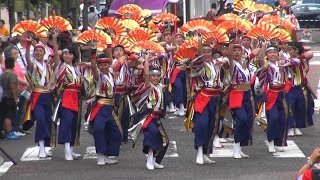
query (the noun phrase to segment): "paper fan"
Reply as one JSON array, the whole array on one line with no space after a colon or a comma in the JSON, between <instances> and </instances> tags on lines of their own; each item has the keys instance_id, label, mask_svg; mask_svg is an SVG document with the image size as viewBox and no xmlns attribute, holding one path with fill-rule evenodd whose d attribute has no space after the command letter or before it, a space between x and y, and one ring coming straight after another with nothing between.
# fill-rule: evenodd
<instances>
[{"instance_id":1,"label":"paper fan","mask_svg":"<svg viewBox=\"0 0 320 180\"><path fill-rule=\"evenodd\" d=\"M260 25L260 23L262 24L266 24L270 23L275 25L276 26L281 26L285 28L286 29L292 29L294 26L290 21L282 18L278 16L266 16L262 18L259 22Z\"/></svg>"},{"instance_id":2,"label":"paper fan","mask_svg":"<svg viewBox=\"0 0 320 180\"><path fill-rule=\"evenodd\" d=\"M250 12L254 12L254 8L255 2L254 2L251 0L242 0L244 1L240 1L235 5L234 10L235 11L240 12L245 11Z\"/></svg>"},{"instance_id":3,"label":"paper fan","mask_svg":"<svg viewBox=\"0 0 320 180\"><path fill-rule=\"evenodd\" d=\"M291 42L292 40L292 39L289 32L287 30L283 29L277 28L277 30L279 33L278 39L282 42Z\"/></svg>"},{"instance_id":4,"label":"paper fan","mask_svg":"<svg viewBox=\"0 0 320 180\"><path fill-rule=\"evenodd\" d=\"M266 4L254 4L254 7L255 11L262 11L266 13L269 13L273 11L273 8L270 6Z\"/></svg>"},{"instance_id":5,"label":"paper fan","mask_svg":"<svg viewBox=\"0 0 320 180\"><path fill-rule=\"evenodd\" d=\"M121 21L122 24L126 29L133 30L140 27L140 25L135 21L131 19L126 19Z\"/></svg>"},{"instance_id":6,"label":"paper fan","mask_svg":"<svg viewBox=\"0 0 320 180\"><path fill-rule=\"evenodd\" d=\"M112 43L111 47L115 47L115 46L119 45L123 46L125 50L129 51L129 49L132 45L133 44L129 42L126 37L122 36L119 36L112 38Z\"/></svg>"},{"instance_id":7,"label":"paper fan","mask_svg":"<svg viewBox=\"0 0 320 180\"><path fill-rule=\"evenodd\" d=\"M127 4L119 8L116 12L116 13L121 15L130 14L134 14L136 13L141 14L143 13L143 9L139 6L134 4Z\"/></svg>"},{"instance_id":8,"label":"paper fan","mask_svg":"<svg viewBox=\"0 0 320 180\"><path fill-rule=\"evenodd\" d=\"M160 13L162 14L158 14L151 19L154 22L158 22L156 23L163 22L176 22L181 20L175 15L170 13Z\"/></svg>"},{"instance_id":9,"label":"paper fan","mask_svg":"<svg viewBox=\"0 0 320 180\"><path fill-rule=\"evenodd\" d=\"M141 14L136 13L134 14L128 15L124 15L123 14L122 19L131 19L135 21L141 26L145 26L146 24L146 22L144 18Z\"/></svg>"},{"instance_id":10,"label":"paper fan","mask_svg":"<svg viewBox=\"0 0 320 180\"><path fill-rule=\"evenodd\" d=\"M134 52L137 53L143 50L150 50L156 53L165 53L165 49L159 44L155 42L151 41L138 41L140 42L135 42L130 48L130 52Z\"/></svg>"},{"instance_id":11,"label":"paper fan","mask_svg":"<svg viewBox=\"0 0 320 180\"><path fill-rule=\"evenodd\" d=\"M158 26L156 25L151 21L149 21L148 26L149 29L153 32L160 32L160 30Z\"/></svg>"},{"instance_id":12,"label":"paper fan","mask_svg":"<svg viewBox=\"0 0 320 180\"><path fill-rule=\"evenodd\" d=\"M259 24L255 26L246 34L246 35L252 38L257 39L258 37L262 37L267 40L269 41L270 40L279 37L279 32L273 24Z\"/></svg>"},{"instance_id":13,"label":"paper fan","mask_svg":"<svg viewBox=\"0 0 320 180\"><path fill-rule=\"evenodd\" d=\"M184 32L196 31L200 33L201 32L212 32L217 30L215 25L211 22L206 20L200 19L196 19L198 20L192 20L184 24L180 29Z\"/></svg>"},{"instance_id":14,"label":"paper fan","mask_svg":"<svg viewBox=\"0 0 320 180\"><path fill-rule=\"evenodd\" d=\"M219 21L219 20L223 21L228 20L233 20L241 17L239 17L239 16L233 13L227 13L225 14L221 15L223 16L219 16L217 20Z\"/></svg>"},{"instance_id":15,"label":"paper fan","mask_svg":"<svg viewBox=\"0 0 320 180\"><path fill-rule=\"evenodd\" d=\"M69 31L72 30L72 27L70 23L65 19L59 16L50 16L40 21L40 24L48 30L50 31L50 29L57 29L61 31L61 32L65 31Z\"/></svg>"},{"instance_id":16,"label":"paper fan","mask_svg":"<svg viewBox=\"0 0 320 180\"><path fill-rule=\"evenodd\" d=\"M225 43L229 42L229 38L227 34L226 33L216 32L209 32L211 33L207 33L203 34L203 39L206 44L211 44L212 42Z\"/></svg>"},{"instance_id":17,"label":"paper fan","mask_svg":"<svg viewBox=\"0 0 320 180\"><path fill-rule=\"evenodd\" d=\"M198 48L198 38L194 37L193 37L189 39L184 42L181 46L181 48L194 48L192 47Z\"/></svg>"},{"instance_id":18,"label":"paper fan","mask_svg":"<svg viewBox=\"0 0 320 180\"><path fill-rule=\"evenodd\" d=\"M30 35L41 37L47 36L47 30L36 22L36 21L29 20L25 20L18 23L13 27L12 32L14 32L18 34L19 35L23 35L25 33L31 33Z\"/></svg>"},{"instance_id":19,"label":"paper fan","mask_svg":"<svg viewBox=\"0 0 320 180\"><path fill-rule=\"evenodd\" d=\"M94 30L87 30L78 35L77 39L76 40L77 42L87 44L93 45L96 44L112 44L112 41L110 36L106 33L101 30L97 30L93 29Z\"/></svg>"},{"instance_id":20,"label":"paper fan","mask_svg":"<svg viewBox=\"0 0 320 180\"><path fill-rule=\"evenodd\" d=\"M122 35L127 32L125 28L121 22L121 20L113 17L105 17L99 20L98 21L95 26L97 28L104 29L109 35L113 34L117 36Z\"/></svg>"},{"instance_id":21,"label":"paper fan","mask_svg":"<svg viewBox=\"0 0 320 180\"><path fill-rule=\"evenodd\" d=\"M146 18L151 16L152 14L151 10L147 9L144 9L141 15Z\"/></svg>"},{"instance_id":22,"label":"paper fan","mask_svg":"<svg viewBox=\"0 0 320 180\"><path fill-rule=\"evenodd\" d=\"M101 52L108 48L108 45L106 44L98 43L97 46L97 51L100 51Z\"/></svg>"},{"instance_id":23,"label":"paper fan","mask_svg":"<svg viewBox=\"0 0 320 180\"><path fill-rule=\"evenodd\" d=\"M238 29L244 33L250 30L253 26L254 25L250 22L249 21L238 18L238 19L231 20L222 22L217 28L218 29L223 28L228 30L233 29Z\"/></svg>"},{"instance_id":24,"label":"paper fan","mask_svg":"<svg viewBox=\"0 0 320 180\"><path fill-rule=\"evenodd\" d=\"M140 28L141 29L137 29L133 30L129 33L127 38L129 42L133 43L139 41L144 41L149 40L155 37L155 35L150 34L148 31L148 29L144 29Z\"/></svg>"},{"instance_id":25,"label":"paper fan","mask_svg":"<svg viewBox=\"0 0 320 180\"><path fill-rule=\"evenodd\" d=\"M195 56L196 52L196 48L194 47L190 48L181 48L175 53L174 57L174 61L179 62L183 61L187 59L193 59Z\"/></svg>"}]
</instances>

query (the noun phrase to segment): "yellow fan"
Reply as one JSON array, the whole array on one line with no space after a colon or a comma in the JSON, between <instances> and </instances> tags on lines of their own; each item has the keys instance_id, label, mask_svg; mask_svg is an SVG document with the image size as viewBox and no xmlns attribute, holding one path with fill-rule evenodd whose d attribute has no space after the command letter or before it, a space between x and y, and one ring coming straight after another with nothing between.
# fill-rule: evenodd
<instances>
[{"instance_id":1,"label":"yellow fan","mask_svg":"<svg viewBox=\"0 0 320 180\"><path fill-rule=\"evenodd\" d=\"M142 13L142 16L146 18L151 16L152 14L151 10L147 9L144 9Z\"/></svg>"},{"instance_id":2,"label":"yellow fan","mask_svg":"<svg viewBox=\"0 0 320 180\"><path fill-rule=\"evenodd\" d=\"M95 26L96 28L103 29L110 35L112 36L115 35L117 36L122 35L126 33L126 29L125 28L121 22L121 20L116 18L110 17L105 17L99 20L98 21Z\"/></svg>"},{"instance_id":3,"label":"yellow fan","mask_svg":"<svg viewBox=\"0 0 320 180\"><path fill-rule=\"evenodd\" d=\"M196 53L196 48L194 47L190 47L192 48L181 48L175 53L174 57L174 61L178 62L185 61L187 59L192 59L194 58Z\"/></svg>"},{"instance_id":4,"label":"yellow fan","mask_svg":"<svg viewBox=\"0 0 320 180\"><path fill-rule=\"evenodd\" d=\"M218 20L223 20L221 21L229 20L233 20L241 17L239 17L239 16L233 13L228 13L224 14L218 17Z\"/></svg>"},{"instance_id":5,"label":"yellow fan","mask_svg":"<svg viewBox=\"0 0 320 180\"><path fill-rule=\"evenodd\" d=\"M155 38L155 35L154 34L150 34L148 31L148 29L144 29L140 28L141 29L137 29L133 30L129 33L127 38L129 42L133 43L139 41L143 41L150 40Z\"/></svg>"},{"instance_id":6,"label":"yellow fan","mask_svg":"<svg viewBox=\"0 0 320 180\"><path fill-rule=\"evenodd\" d=\"M266 4L254 4L254 7L255 11L262 11L266 13L271 13L273 10L274 9L270 6Z\"/></svg>"},{"instance_id":7,"label":"yellow fan","mask_svg":"<svg viewBox=\"0 0 320 180\"><path fill-rule=\"evenodd\" d=\"M286 30L284 29L277 28L277 30L279 33L278 39L282 42L291 42L292 40L290 33Z\"/></svg>"},{"instance_id":8,"label":"yellow fan","mask_svg":"<svg viewBox=\"0 0 320 180\"><path fill-rule=\"evenodd\" d=\"M212 32L217 31L217 29L215 25L210 21L205 20L201 19L196 19L198 20L192 20L184 24L180 29L184 32L196 31L200 33L201 32Z\"/></svg>"},{"instance_id":9,"label":"yellow fan","mask_svg":"<svg viewBox=\"0 0 320 180\"><path fill-rule=\"evenodd\" d=\"M255 11L254 8L255 2L254 2L251 0L241 0L243 1L239 1L236 5L235 4L234 11L240 12L245 11L249 12L253 12Z\"/></svg>"},{"instance_id":10,"label":"yellow fan","mask_svg":"<svg viewBox=\"0 0 320 180\"><path fill-rule=\"evenodd\" d=\"M40 21L40 24L48 30L55 29L57 29L62 32L64 31L68 31L72 30L72 27L70 23L65 19L59 16L50 16Z\"/></svg>"},{"instance_id":11,"label":"yellow fan","mask_svg":"<svg viewBox=\"0 0 320 180\"><path fill-rule=\"evenodd\" d=\"M27 35L30 35L40 37L46 37L47 35L47 31L44 27L40 25L35 21L30 20L26 20L18 23L13 27L12 32L19 34L17 35L22 35L26 33L30 33Z\"/></svg>"},{"instance_id":12,"label":"yellow fan","mask_svg":"<svg viewBox=\"0 0 320 180\"><path fill-rule=\"evenodd\" d=\"M96 44L112 44L112 41L110 36L106 33L101 30L97 30L93 29L91 30L87 30L78 35L78 38L77 36L76 41L80 43L92 45Z\"/></svg>"},{"instance_id":13,"label":"yellow fan","mask_svg":"<svg viewBox=\"0 0 320 180\"><path fill-rule=\"evenodd\" d=\"M106 44L98 43L97 46L97 51L100 51L101 52L108 48L108 45Z\"/></svg>"},{"instance_id":14,"label":"yellow fan","mask_svg":"<svg viewBox=\"0 0 320 180\"><path fill-rule=\"evenodd\" d=\"M122 16L122 19L131 19L135 21L141 26L145 26L146 24L146 22L141 14L135 13L136 14L126 15Z\"/></svg>"},{"instance_id":15,"label":"yellow fan","mask_svg":"<svg viewBox=\"0 0 320 180\"><path fill-rule=\"evenodd\" d=\"M140 25L135 21L131 19L124 19L126 20L122 20L121 22L124 27L128 30L129 28L129 30L133 30L140 27Z\"/></svg>"},{"instance_id":16,"label":"yellow fan","mask_svg":"<svg viewBox=\"0 0 320 180\"><path fill-rule=\"evenodd\" d=\"M164 22L172 22L170 23L176 22L181 20L175 15L170 13L160 13L162 14L158 14L152 18L152 21L157 23Z\"/></svg>"}]
</instances>

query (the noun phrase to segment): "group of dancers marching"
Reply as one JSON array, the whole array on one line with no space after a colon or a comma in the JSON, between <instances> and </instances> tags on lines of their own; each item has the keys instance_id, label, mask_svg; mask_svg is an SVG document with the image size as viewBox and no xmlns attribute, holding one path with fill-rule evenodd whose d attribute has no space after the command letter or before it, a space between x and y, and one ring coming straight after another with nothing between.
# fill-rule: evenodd
<instances>
[{"instance_id":1,"label":"group of dancers marching","mask_svg":"<svg viewBox=\"0 0 320 180\"><path fill-rule=\"evenodd\" d=\"M82 156L73 151L73 147L79 144L82 108L82 102L89 99L86 117L92 130L97 156L97 164L101 165L118 163L114 157L119 156L120 146L128 141L129 137L128 131L133 126L141 123L137 133L143 132L143 151L147 156L146 166L148 170L165 168L161 163L169 144L169 140L160 120L168 113L176 110L176 115L182 117L187 116L186 122L191 124L190 128L195 135L194 146L197 152L195 161L197 164L214 163L208 156L211 152L213 147L221 147L219 140L219 132L222 126L221 116L222 107L226 103L232 115L234 131L234 142L233 157L237 159L250 157L242 151L242 147L252 145L254 123L256 112L260 110L265 111L268 126L266 130L269 152L283 151L288 135L302 135L300 129L313 125L313 98L317 97L310 87L307 77L309 69L309 61L312 57L312 53L305 51L302 45L295 42L289 43L285 42L260 40L256 48L250 49L253 41L250 37L237 35L229 44L209 44L203 43L201 34L197 34L198 41L196 57L179 62L173 60L174 54L185 39L184 35L180 33L173 34L169 31L164 31L163 36L166 53L160 54L147 49L140 53L126 52L122 45L117 45L108 49L104 52L97 52L96 47L92 47L91 54L91 63L75 63L77 53L70 48L60 51L57 42L58 33L53 34L53 49L52 58L45 59L47 45L40 43L31 45L31 39L26 38L26 66L32 87L31 104L32 117L36 122L35 141L39 146L39 157L44 158L50 155L45 150L45 146L53 146L57 143L65 146L65 160L73 160ZM131 104L135 106L138 112L133 116L128 112ZM52 121L53 110L57 110L57 117ZM30 58L30 49L33 45L33 58ZM93 81L93 86L88 85L89 78ZM55 119L61 121L58 127ZM187 99L187 94L192 96Z\"/></svg>"}]
</instances>

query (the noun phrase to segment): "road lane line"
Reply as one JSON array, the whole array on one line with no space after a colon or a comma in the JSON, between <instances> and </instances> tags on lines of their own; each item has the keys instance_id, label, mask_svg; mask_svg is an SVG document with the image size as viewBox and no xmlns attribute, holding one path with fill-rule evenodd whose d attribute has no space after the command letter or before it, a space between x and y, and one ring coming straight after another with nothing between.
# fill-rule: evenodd
<instances>
[{"instance_id":1,"label":"road lane line","mask_svg":"<svg viewBox=\"0 0 320 180\"><path fill-rule=\"evenodd\" d=\"M13 164L11 161L9 162L4 162L4 164L0 166L0 176L4 175L9 169Z\"/></svg>"},{"instance_id":2,"label":"road lane line","mask_svg":"<svg viewBox=\"0 0 320 180\"><path fill-rule=\"evenodd\" d=\"M37 146L33 147L31 147L27 148L23 155L22 156L20 160L23 161L32 161L47 160L51 160L52 158L53 157L39 158L38 155L39 151L39 147ZM51 148L49 147L44 148L46 149L47 155L50 150L51 152Z\"/></svg>"},{"instance_id":3,"label":"road lane line","mask_svg":"<svg viewBox=\"0 0 320 180\"><path fill-rule=\"evenodd\" d=\"M306 157L303 153L299 148L296 143L292 140L288 140L287 143L288 146L284 146L283 149L284 147L284 152L279 152L273 153L273 156L279 158L285 158L289 157L298 158L304 158ZM268 143L269 142L265 141L267 147L268 147Z\"/></svg>"}]
</instances>

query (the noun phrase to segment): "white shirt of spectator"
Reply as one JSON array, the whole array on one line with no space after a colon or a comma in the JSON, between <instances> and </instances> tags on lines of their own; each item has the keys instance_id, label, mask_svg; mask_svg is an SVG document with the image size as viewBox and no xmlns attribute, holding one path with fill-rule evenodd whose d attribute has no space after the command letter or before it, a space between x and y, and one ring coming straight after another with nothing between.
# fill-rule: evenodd
<instances>
[{"instance_id":1,"label":"white shirt of spectator","mask_svg":"<svg viewBox=\"0 0 320 180\"><path fill-rule=\"evenodd\" d=\"M22 46L19 42L17 45L18 51L20 51L18 55L17 61L21 68L24 74L27 74L27 69L26 64L27 66L26 57L26 48L22 47ZM33 59L33 57L34 49L32 45L30 48L30 58Z\"/></svg>"}]
</instances>

